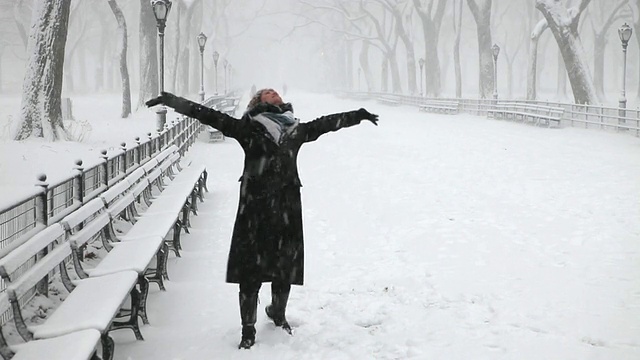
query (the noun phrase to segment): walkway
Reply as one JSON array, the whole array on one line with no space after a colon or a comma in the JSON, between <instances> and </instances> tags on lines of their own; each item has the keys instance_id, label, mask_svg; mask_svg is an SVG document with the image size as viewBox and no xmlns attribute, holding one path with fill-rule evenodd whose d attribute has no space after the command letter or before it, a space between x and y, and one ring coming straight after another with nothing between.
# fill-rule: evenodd
<instances>
[{"instance_id":1,"label":"walkway","mask_svg":"<svg viewBox=\"0 0 640 360\"><path fill-rule=\"evenodd\" d=\"M183 238L183 258L170 258L168 290L162 294L152 286L149 303L151 325L142 328L146 341L136 342L128 331L116 332L116 359L179 359L567 359L640 359L640 200L640 138L576 128L548 129L470 116L426 115L408 107L391 108L370 102L358 103L326 96L290 96L299 117L306 121L327 113L364 107L381 115L379 128L369 123L324 136L302 149L299 160L303 190L306 254L305 286L293 288L288 315L296 336L290 337L267 321L263 309L269 302L268 284L262 288L257 328L257 344L249 351L236 350L240 334L237 286L224 283L226 259L236 208L243 153L234 140L217 143L198 142L185 160L205 163L209 170L209 192L190 233Z\"/></svg>"}]
</instances>

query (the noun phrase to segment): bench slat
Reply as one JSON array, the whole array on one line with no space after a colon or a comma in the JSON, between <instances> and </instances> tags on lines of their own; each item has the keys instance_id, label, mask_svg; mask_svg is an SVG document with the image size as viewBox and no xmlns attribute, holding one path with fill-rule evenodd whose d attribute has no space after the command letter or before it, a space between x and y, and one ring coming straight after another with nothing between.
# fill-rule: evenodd
<instances>
[{"instance_id":1,"label":"bench slat","mask_svg":"<svg viewBox=\"0 0 640 360\"><path fill-rule=\"evenodd\" d=\"M100 341L100 332L94 329L89 329L81 331L75 332L62 336L49 339L36 340L15 346L12 346L17 353L11 360L32 360L36 359L59 360L85 360L90 358L97 348Z\"/></svg>"},{"instance_id":2,"label":"bench slat","mask_svg":"<svg viewBox=\"0 0 640 360\"><path fill-rule=\"evenodd\" d=\"M95 214L105 209L104 202L100 199L93 199L74 212L68 215L60 221L64 228L72 230Z\"/></svg>"},{"instance_id":3,"label":"bench slat","mask_svg":"<svg viewBox=\"0 0 640 360\"><path fill-rule=\"evenodd\" d=\"M21 266L54 241L64 239L64 230L59 223L55 223L35 235L29 240L12 251L0 260L0 275L7 279ZM10 281L15 281L15 279L10 279Z\"/></svg>"},{"instance_id":4,"label":"bench slat","mask_svg":"<svg viewBox=\"0 0 640 360\"><path fill-rule=\"evenodd\" d=\"M11 300L17 300L19 299L30 290L42 279L57 266L64 261L67 257L71 255L71 250L69 242L64 242L56 247L43 258L36 262L35 265L28 270L14 282L8 286L7 291Z\"/></svg>"},{"instance_id":5,"label":"bench slat","mask_svg":"<svg viewBox=\"0 0 640 360\"><path fill-rule=\"evenodd\" d=\"M47 320L44 324L31 328L36 339L49 338L87 329L95 329L103 333L108 329L112 321L127 298L129 293L136 283L138 275L135 271L124 271L95 278L88 278L80 281L75 288Z\"/></svg>"}]
</instances>

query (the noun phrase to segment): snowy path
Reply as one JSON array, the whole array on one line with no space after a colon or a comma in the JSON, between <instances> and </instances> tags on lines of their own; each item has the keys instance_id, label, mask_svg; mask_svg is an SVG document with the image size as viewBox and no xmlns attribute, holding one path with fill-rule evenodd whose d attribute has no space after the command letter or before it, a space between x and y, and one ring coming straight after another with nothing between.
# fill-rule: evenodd
<instances>
[{"instance_id":1,"label":"snowy path","mask_svg":"<svg viewBox=\"0 0 640 360\"><path fill-rule=\"evenodd\" d=\"M208 165L210 192L194 220L192 233L183 237L183 259L170 258L168 290L161 294L153 285L149 300L150 325L142 328L146 341L136 342L128 331L115 332L116 358L121 359L527 359L640 359L640 144L640 139L591 130L542 128L463 115L455 116L421 114L409 107L391 108L368 102L361 104L325 96L291 96L297 115L305 121L327 113L365 107L381 115L379 128L367 123L324 136L302 149L299 160L303 191L306 261L305 286L293 288L287 315L296 332L292 338L268 322L263 310L270 300L268 283L262 287L257 326L257 344L249 351L236 350L241 331L236 286L224 283L227 253L236 209L242 150L233 140L212 144L201 141L191 151L188 159Z\"/></svg>"}]
</instances>

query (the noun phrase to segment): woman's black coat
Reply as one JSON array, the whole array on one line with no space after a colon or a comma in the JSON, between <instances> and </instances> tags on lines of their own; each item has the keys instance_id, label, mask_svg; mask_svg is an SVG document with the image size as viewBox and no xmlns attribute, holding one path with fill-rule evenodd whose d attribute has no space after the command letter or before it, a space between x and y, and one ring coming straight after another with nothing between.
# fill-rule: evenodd
<instances>
[{"instance_id":1,"label":"woman's black coat","mask_svg":"<svg viewBox=\"0 0 640 360\"><path fill-rule=\"evenodd\" d=\"M260 281L265 283L275 280L303 285L304 263L303 230L300 191L301 184L297 168L297 156L300 148L304 143L314 141L323 134L358 124L370 114L363 110L324 116L310 122L300 123L291 131L284 135L279 146L267 137L267 131L263 125L249 117L265 111L279 113L292 109L290 103L279 107L263 103L257 106L239 120L225 114L185 99L171 95L162 101L180 113L196 119L221 131L225 136L236 139L245 152L244 169L241 178L239 204L233 232L227 268L227 282L236 283Z\"/></svg>"}]
</instances>

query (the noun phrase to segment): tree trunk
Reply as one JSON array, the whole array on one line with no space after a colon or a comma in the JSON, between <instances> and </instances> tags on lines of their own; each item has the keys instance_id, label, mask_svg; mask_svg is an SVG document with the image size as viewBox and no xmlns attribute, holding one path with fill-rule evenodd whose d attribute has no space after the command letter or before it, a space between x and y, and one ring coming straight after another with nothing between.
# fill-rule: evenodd
<instances>
[{"instance_id":1,"label":"tree trunk","mask_svg":"<svg viewBox=\"0 0 640 360\"><path fill-rule=\"evenodd\" d=\"M381 64L381 92L387 92L388 90L388 58L384 57Z\"/></svg>"},{"instance_id":2,"label":"tree trunk","mask_svg":"<svg viewBox=\"0 0 640 360\"><path fill-rule=\"evenodd\" d=\"M346 63L345 65L346 81L347 79L346 89L353 91L354 87L353 70L353 41L345 41Z\"/></svg>"},{"instance_id":3,"label":"tree trunk","mask_svg":"<svg viewBox=\"0 0 640 360\"><path fill-rule=\"evenodd\" d=\"M571 84L575 102L581 104L596 104L599 102L595 87L591 78L586 56L578 32L577 27L581 13L591 0L582 0L579 11L573 12L569 12L562 3L556 0L537 0L536 7L543 15L546 19L560 49L566 66L569 79Z\"/></svg>"},{"instance_id":4,"label":"tree trunk","mask_svg":"<svg viewBox=\"0 0 640 360\"><path fill-rule=\"evenodd\" d=\"M140 0L140 69L140 77L139 92L138 107L143 107L146 101L158 95L159 91L158 55L157 50L157 34L156 21L152 11L151 5L148 0Z\"/></svg>"},{"instance_id":5,"label":"tree trunk","mask_svg":"<svg viewBox=\"0 0 640 360\"><path fill-rule=\"evenodd\" d=\"M562 55L560 51L558 51L558 55L557 78L557 87L556 98L560 101L566 99L566 82L567 76L566 67Z\"/></svg>"},{"instance_id":6,"label":"tree trunk","mask_svg":"<svg viewBox=\"0 0 640 360\"><path fill-rule=\"evenodd\" d=\"M393 93L400 94L402 93L402 89L401 85L399 69L397 58L395 51L389 56L389 64L391 71L391 77L392 83Z\"/></svg>"},{"instance_id":7,"label":"tree trunk","mask_svg":"<svg viewBox=\"0 0 640 360\"><path fill-rule=\"evenodd\" d=\"M34 1L34 11L33 22L29 38L27 68L23 84L23 91L19 126L14 138L19 141L31 137L39 137L51 140L56 140L63 137L68 139L68 135L64 129L61 108L61 97L68 24L71 0Z\"/></svg>"},{"instance_id":8,"label":"tree trunk","mask_svg":"<svg viewBox=\"0 0 640 360\"><path fill-rule=\"evenodd\" d=\"M537 23L532 32L530 37L529 52L528 72L527 81L527 94L526 96L527 100L536 100L537 96L537 56L539 40L541 36L548 27L547 19L542 19Z\"/></svg>"},{"instance_id":9,"label":"tree trunk","mask_svg":"<svg viewBox=\"0 0 640 360\"><path fill-rule=\"evenodd\" d=\"M425 61L424 69L425 93L428 96L439 97L441 92L441 69L438 56L438 46L440 30L446 4L446 0L439 0L433 18L431 15L430 10L433 3L431 3L428 10L423 9L420 0L413 0L414 5L421 20L425 47L424 59Z\"/></svg>"},{"instance_id":10,"label":"tree trunk","mask_svg":"<svg viewBox=\"0 0 640 360\"><path fill-rule=\"evenodd\" d=\"M131 113L131 97L130 86L127 62L127 50L128 46L127 39L127 28L125 19L123 14L115 0L107 0L110 7L115 17L118 24L118 33L120 37L120 40L118 44L119 64L122 88L122 107L121 118L127 118Z\"/></svg>"},{"instance_id":11,"label":"tree trunk","mask_svg":"<svg viewBox=\"0 0 640 360\"><path fill-rule=\"evenodd\" d=\"M596 91L597 97L604 100L604 54L606 42L604 37L594 33L594 76L593 81Z\"/></svg>"},{"instance_id":12,"label":"tree trunk","mask_svg":"<svg viewBox=\"0 0 640 360\"><path fill-rule=\"evenodd\" d=\"M458 0L457 3L458 12L456 15L454 3L454 28L455 32L454 45L453 49L454 55L455 81L456 85L456 98L462 98L462 80L460 58L460 46L461 34L462 6L462 0Z\"/></svg>"},{"instance_id":13,"label":"tree trunk","mask_svg":"<svg viewBox=\"0 0 640 360\"><path fill-rule=\"evenodd\" d=\"M369 63L368 56L370 45L370 40L364 40L360 52L359 57L359 61L367 86L367 91L371 92L375 89L374 82L372 72Z\"/></svg>"},{"instance_id":14,"label":"tree trunk","mask_svg":"<svg viewBox=\"0 0 640 360\"><path fill-rule=\"evenodd\" d=\"M492 52L491 21L491 0L484 0L478 5L475 0L466 0L476 22L478 42L479 54L479 92L481 98L491 98L494 90L494 65Z\"/></svg>"}]
</instances>

